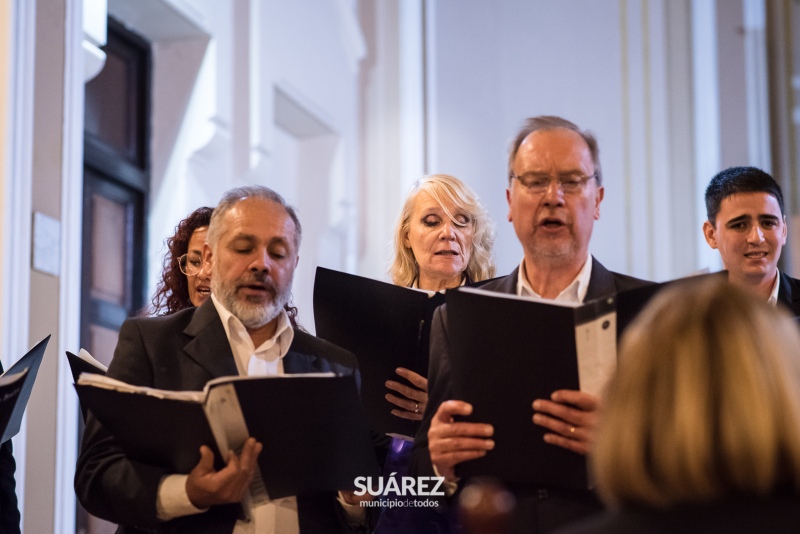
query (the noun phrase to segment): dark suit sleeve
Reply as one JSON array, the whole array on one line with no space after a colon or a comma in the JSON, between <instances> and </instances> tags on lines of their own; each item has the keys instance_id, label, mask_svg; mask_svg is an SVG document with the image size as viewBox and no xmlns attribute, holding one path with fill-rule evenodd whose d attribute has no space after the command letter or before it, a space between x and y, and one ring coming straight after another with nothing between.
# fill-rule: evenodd
<instances>
[{"instance_id":1,"label":"dark suit sleeve","mask_svg":"<svg viewBox=\"0 0 800 534\"><path fill-rule=\"evenodd\" d=\"M0 533L18 534L20 531L20 516L15 488L15 461L13 456L12 441L9 439L0 446ZM0 373L3 372L2 365L0 365Z\"/></svg>"},{"instance_id":2,"label":"dark suit sleeve","mask_svg":"<svg viewBox=\"0 0 800 534\"><path fill-rule=\"evenodd\" d=\"M75 475L75 491L80 502L89 512L101 518L124 525L154 526L159 523L156 514L157 489L162 477L168 474L164 470L128 459L112 437L89 412ZM153 372L146 355L141 333L135 321L130 320L123 323L113 360L107 373L109 377L140 386L153 386Z\"/></svg>"},{"instance_id":3,"label":"dark suit sleeve","mask_svg":"<svg viewBox=\"0 0 800 534\"><path fill-rule=\"evenodd\" d=\"M442 305L435 311L432 324L430 342L430 353L428 377L428 403L413 445L410 470L412 476L434 476L428 446L428 432L433 417L442 402L452 399L452 394L450 378L450 368L446 324L446 305Z\"/></svg>"},{"instance_id":4,"label":"dark suit sleeve","mask_svg":"<svg viewBox=\"0 0 800 534\"><path fill-rule=\"evenodd\" d=\"M5 533L15 534L20 532L20 516L15 488L15 461L12 452L12 443L10 439L0 446L0 532Z\"/></svg>"}]
</instances>

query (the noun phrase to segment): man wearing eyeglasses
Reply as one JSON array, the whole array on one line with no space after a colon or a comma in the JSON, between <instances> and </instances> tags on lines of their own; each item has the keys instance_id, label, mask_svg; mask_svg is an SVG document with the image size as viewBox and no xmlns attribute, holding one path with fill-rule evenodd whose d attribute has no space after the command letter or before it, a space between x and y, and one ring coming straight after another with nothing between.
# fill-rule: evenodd
<instances>
[{"instance_id":1,"label":"man wearing eyeglasses","mask_svg":"<svg viewBox=\"0 0 800 534\"><path fill-rule=\"evenodd\" d=\"M583 302L649 283L630 277L610 272L588 253L594 221L599 218L604 192L596 138L560 117L540 116L527 120L512 143L509 158L509 176L506 194L509 207L508 219L513 225L525 253L520 265L509 275L483 285L481 289L566 302ZM434 472L444 477L453 492L456 486L455 465L483 456L494 447L492 426L476 423L457 422L458 417L471 413L472 405L453 399L450 383L446 305L437 310L432 327L429 384L429 403L415 442L414 467L419 474ZM594 433L599 399L587 393L570 390L558 390L547 399L532 399L532 423L546 428L545 442L584 455L588 452ZM547 488L514 488L518 503L512 532L547 532L600 509L601 505L592 492L565 492Z\"/></svg>"}]
</instances>

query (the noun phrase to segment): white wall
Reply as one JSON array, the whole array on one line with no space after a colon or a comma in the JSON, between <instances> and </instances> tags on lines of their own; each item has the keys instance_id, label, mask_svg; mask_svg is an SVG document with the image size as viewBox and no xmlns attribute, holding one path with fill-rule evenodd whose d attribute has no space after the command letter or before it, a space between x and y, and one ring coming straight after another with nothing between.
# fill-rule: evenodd
<instances>
[{"instance_id":1,"label":"white wall","mask_svg":"<svg viewBox=\"0 0 800 534\"><path fill-rule=\"evenodd\" d=\"M672 240L669 230L674 218L693 216L691 205L672 211L671 195L686 194L661 185L669 184L668 162L671 158L665 76L667 67L666 14L663 2L618 2L582 0L559 2L521 0L498 3L431 1L436 71L431 73L430 105L436 125L430 136L431 172L447 172L462 178L478 192L498 222L497 259L499 273L509 272L521 259L521 248L506 217L507 144L525 117L543 114L562 116L595 133L599 141L606 194L590 249L608 268L647 278L666 278L679 274L669 265ZM689 72L672 73L686 78Z\"/></svg>"},{"instance_id":2,"label":"white wall","mask_svg":"<svg viewBox=\"0 0 800 534\"><path fill-rule=\"evenodd\" d=\"M264 184L284 195L299 211L304 230L300 266L295 279L295 299L303 325L313 327L310 296L316 264L351 270L355 268L355 206L358 165L358 65L365 48L353 4L346 1L303 0L298 2L237 0L230 2L149 0L139 6L122 0L110 0L108 11L153 42L153 170L148 252L150 295L155 288L164 252L163 240L172 234L178 221L199 205L214 206L227 188L247 184ZM164 17L174 17L174 25L163 24ZM146 8L152 16L141 15Z\"/></svg>"}]
</instances>

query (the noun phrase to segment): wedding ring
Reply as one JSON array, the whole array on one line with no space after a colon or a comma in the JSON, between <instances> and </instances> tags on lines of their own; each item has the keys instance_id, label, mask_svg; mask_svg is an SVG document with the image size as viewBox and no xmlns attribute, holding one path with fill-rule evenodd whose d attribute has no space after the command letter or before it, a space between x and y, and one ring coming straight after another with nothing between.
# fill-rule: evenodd
<instances>
[{"instance_id":1,"label":"wedding ring","mask_svg":"<svg viewBox=\"0 0 800 534\"><path fill-rule=\"evenodd\" d=\"M414 412L418 414L420 413L419 408L419 403L415 403L415 408Z\"/></svg>"},{"instance_id":2,"label":"wedding ring","mask_svg":"<svg viewBox=\"0 0 800 534\"><path fill-rule=\"evenodd\" d=\"M571 426L569 429L570 434L574 434L574 431L575 433L576 427L575 426Z\"/></svg>"}]
</instances>

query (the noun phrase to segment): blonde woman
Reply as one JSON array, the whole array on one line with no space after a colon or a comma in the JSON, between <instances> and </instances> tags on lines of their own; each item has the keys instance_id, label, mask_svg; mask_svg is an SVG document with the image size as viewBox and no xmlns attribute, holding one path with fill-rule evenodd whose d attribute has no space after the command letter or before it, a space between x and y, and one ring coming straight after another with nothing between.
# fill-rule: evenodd
<instances>
[{"instance_id":1,"label":"blonde woman","mask_svg":"<svg viewBox=\"0 0 800 534\"><path fill-rule=\"evenodd\" d=\"M431 291L442 291L470 283L482 281L494 276L495 268L492 252L494 241L494 224L475 193L460 180L450 175L437 174L425 177L417 182L406 200L397 223L394 236L395 253L390 269L392 280L397 285ZM421 420L427 401L427 379L407 369L401 368L397 373L412 385L389 381L386 386L393 391L387 395L387 400L399 407L391 413L406 419Z\"/></svg>"},{"instance_id":2,"label":"blonde woman","mask_svg":"<svg viewBox=\"0 0 800 534\"><path fill-rule=\"evenodd\" d=\"M494 224L478 198L463 182L453 176L438 174L425 177L415 184L404 205L396 226L394 238L395 252L390 271L393 282L397 285L431 291L441 291L485 280L494 276L495 268L492 252L494 240ZM387 382L387 400L396 406L391 413L404 419L421 420L428 401L427 378L406 368L398 368L397 373L402 380ZM409 532L429 532L444 533L450 530L450 519L426 508L386 508L375 530L376 534L401 534ZM412 442L394 438L384 467L384 473L402 476L408 473ZM423 346L427 352L427 339L423 339Z\"/></svg>"},{"instance_id":3,"label":"blonde woman","mask_svg":"<svg viewBox=\"0 0 800 534\"><path fill-rule=\"evenodd\" d=\"M664 291L643 313L623 339L618 374L611 383L592 457L598 490L612 510L600 519L564 530L570 533L676 533L693 532L734 534L748 532L773 533L800 532L800 336L790 316L720 280L688 283Z\"/></svg>"}]
</instances>

